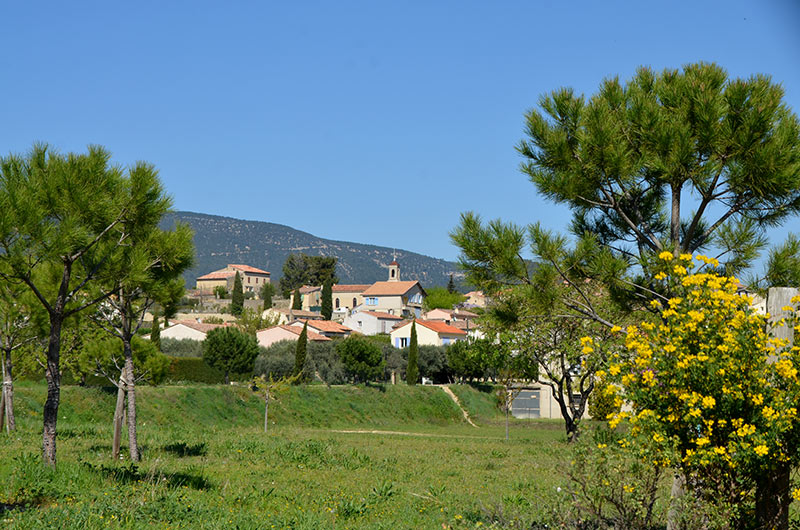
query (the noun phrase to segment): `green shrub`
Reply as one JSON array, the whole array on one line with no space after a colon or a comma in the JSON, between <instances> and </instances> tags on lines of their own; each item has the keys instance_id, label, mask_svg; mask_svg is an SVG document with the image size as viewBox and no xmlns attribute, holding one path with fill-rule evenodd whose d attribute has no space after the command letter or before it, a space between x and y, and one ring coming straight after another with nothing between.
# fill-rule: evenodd
<instances>
[{"instance_id":1,"label":"green shrub","mask_svg":"<svg viewBox=\"0 0 800 530\"><path fill-rule=\"evenodd\" d=\"M161 351L166 355L174 357L202 357L202 342L200 341L189 339L183 339L161 338Z\"/></svg>"},{"instance_id":2,"label":"green shrub","mask_svg":"<svg viewBox=\"0 0 800 530\"><path fill-rule=\"evenodd\" d=\"M167 382L193 382L213 384L220 384L224 383L224 373L207 365L202 358L186 357L170 357L170 364L167 373ZM231 380L238 381L249 381L252 375L251 373L235 373L230 376Z\"/></svg>"}]
</instances>

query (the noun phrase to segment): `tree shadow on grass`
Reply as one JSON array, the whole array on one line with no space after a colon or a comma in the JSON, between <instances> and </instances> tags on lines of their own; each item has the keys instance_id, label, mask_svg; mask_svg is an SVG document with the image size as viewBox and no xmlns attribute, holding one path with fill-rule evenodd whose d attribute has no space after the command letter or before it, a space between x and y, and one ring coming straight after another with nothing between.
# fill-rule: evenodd
<instances>
[{"instance_id":1,"label":"tree shadow on grass","mask_svg":"<svg viewBox=\"0 0 800 530\"><path fill-rule=\"evenodd\" d=\"M203 456L207 454L207 444L203 442L196 444L189 444L185 442L178 442L169 444L162 447L162 450L173 454L179 457L196 456Z\"/></svg>"},{"instance_id":2,"label":"tree shadow on grass","mask_svg":"<svg viewBox=\"0 0 800 530\"><path fill-rule=\"evenodd\" d=\"M156 469L145 471L140 470L137 466L129 462L123 465L91 464L84 461L83 465L92 471L116 482L127 484L141 481L142 482L176 488L184 486L197 490L208 490L213 488L213 484L207 479L202 471L191 468L185 471L169 473Z\"/></svg>"}]
</instances>

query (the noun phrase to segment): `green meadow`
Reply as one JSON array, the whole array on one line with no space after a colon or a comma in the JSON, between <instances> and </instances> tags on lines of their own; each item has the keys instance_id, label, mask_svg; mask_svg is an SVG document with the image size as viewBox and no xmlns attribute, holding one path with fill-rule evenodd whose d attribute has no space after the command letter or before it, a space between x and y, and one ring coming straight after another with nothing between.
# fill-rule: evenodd
<instances>
[{"instance_id":1,"label":"green meadow","mask_svg":"<svg viewBox=\"0 0 800 530\"><path fill-rule=\"evenodd\" d=\"M556 520L553 511L562 498L570 456L560 421L512 421L511 441L504 440L504 420L492 394L464 386L452 387L479 427L468 426L456 404L440 388L416 386L295 386L270 403L269 433L263 433L263 399L246 387L205 385L144 387L137 390L139 440L144 455L138 467L128 462L125 446L122 460L111 461L111 422L116 394L109 389L64 386L59 414L58 469L54 472L40 464L41 418L45 386L26 382L15 385L18 432L0 435L0 520L5 528L386 528L538 528Z\"/></svg>"}]
</instances>

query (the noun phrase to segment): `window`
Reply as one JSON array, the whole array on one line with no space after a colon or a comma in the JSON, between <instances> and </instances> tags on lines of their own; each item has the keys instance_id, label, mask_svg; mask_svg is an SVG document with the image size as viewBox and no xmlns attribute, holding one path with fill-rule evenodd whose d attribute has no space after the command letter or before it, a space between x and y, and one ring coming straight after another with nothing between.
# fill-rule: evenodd
<instances>
[{"instance_id":1,"label":"window","mask_svg":"<svg viewBox=\"0 0 800 530\"><path fill-rule=\"evenodd\" d=\"M408 347L409 338L403 337L397 339L397 347L402 348Z\"/></svg>"},{"instance_id":2,"label":"window","mask_svg":"<svg viewBox=\"0 0 800 530\"><path fill-rule=\"evenodd\" d=\"M366 304L369 305L378 305L378 298L376 297L367 297L366 300Z\"/></svg>"},{"instance_id":3,"label":"window","mask_svg":"<svg viewBox=\"0 0 800 530\"><path fill-rule=\"evenodd\" d=\"M335 308L338 309L339 309L340 305L340 301L339 298L336 298L335 301Z\"/></svg>"},{"instance_id":4,"label":"window","mask_svg":"<svg viewBox=\"0 0 800 530\"><path fill-rule=\"evenodd\" d=\"M357 299L355 298L353 298L352 305L352 306L354 309L357 305Z\"/></svg>"},{"instance_id":5,"label":"window","mask_svg":"<svg viewBox=\"0 0 800 530\"><path fill-rule=\"evenodd\" d=\"M444 345L448 345L451 343L451 339L447 337L443 337L445 338L442 338L442 344Z\"/></svg>"}]
</instances>

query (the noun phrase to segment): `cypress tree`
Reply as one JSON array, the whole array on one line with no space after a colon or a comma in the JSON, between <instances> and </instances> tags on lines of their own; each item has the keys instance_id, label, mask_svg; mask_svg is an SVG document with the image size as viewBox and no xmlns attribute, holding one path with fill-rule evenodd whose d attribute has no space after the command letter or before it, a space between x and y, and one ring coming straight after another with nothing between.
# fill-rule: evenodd
<instances>
[{"instance_id":1,"label":"cypress tree","mask_svg":"<svg viewBox=\"0 0 800 530\"><path fill-rule=\"evenodd\" d=\"M407 384L412 385L416 385L419 379L418 358L418 342L417 338L416 325L415 321L412 321L412 326L411 331L406 378Z\"/></svg>"},{"instance_id":2,"label":"cypress tree","mask_svg":"<svg viewBox=\"0 0 800 530\"><path fill-rule=\"evenodd\" d=\"M449 281L447 287L448 292L452 294L456 292L456 286L455 286L453 274L449 274Z\"/></svg>"},{"instance_id":3,"label":"cypress tree","mask_svg":"<svg viewBox=\"0 0 800 530\"><path fill-rule=\"evenodd\" d=\"M231 313L235 316L240 316L242 312L244 300L244 296L241 278L238 272L236 272L231 298Z\"/></svg>"},{"instance_id":4,"label":"cypress tree","mask_svg":"<svg viewBox=\"0 0 800 530\"><path fill-rule=\"evenodd\" d=\"M156 347L158 351L161 351L160 334L160 326L159 315L156 311L153 316L153 322L150 337L151 342Z\"/></svg>"},{"instance_id":5,"label":"cypress tree","mask_svg":"<svg viewBox=\"0 0 800 530\"><path fill-rule=\"evenodd\" d=\"M307 322L305 322L303 329L296 343L296 350L295 365L293 375L300 376L297 380L298 383L302 381L302 375L306 357L307 343Z\"/></svg>"},{"instance_id":6,"label":"cypress tree","mask_svg":"<svg viewBox=\"0 0 800 530\"><path fill-rule=\"evenodd\" d=\"M299 288L295 288L293 295L293 299L292 308L294 310L301 310L302 308L302 301L301 296L299 290Z\"/></svg>"},{"instance_id":7,"label":"cypress tree","mask_svg":"<svg viewBox=\"0 0 800 530\"><path fill-rule=\"evenodd\" d=\"M331 320L333 310L332 295L332 289L331 280L327 279L323 284L322 290L321 311L322 316L326 320Z\"/></svg>"}]
</instances>

